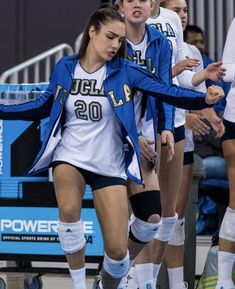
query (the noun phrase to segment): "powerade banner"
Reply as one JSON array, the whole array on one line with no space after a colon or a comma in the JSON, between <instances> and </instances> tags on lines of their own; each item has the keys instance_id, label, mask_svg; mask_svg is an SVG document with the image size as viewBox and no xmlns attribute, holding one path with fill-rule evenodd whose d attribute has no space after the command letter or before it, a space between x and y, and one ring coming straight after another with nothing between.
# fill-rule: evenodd
<instances>
[{"instance_id":1,"label":"powerade banner","mask_svg":"<svg viewBox=\"0 0 235 289\"><path fill-rule=\"evenodd\" d=\"M44 255L65 255L61 248L58 238L57 232L58 208L30 207L10 207L0 207L0 254L14 254L33 255L37 254ZM101 233L94 208L84 208L82 211L82 217L85 237L86 239L86 256L103 256L103 245Z\"/></svg>"}]
</instances>

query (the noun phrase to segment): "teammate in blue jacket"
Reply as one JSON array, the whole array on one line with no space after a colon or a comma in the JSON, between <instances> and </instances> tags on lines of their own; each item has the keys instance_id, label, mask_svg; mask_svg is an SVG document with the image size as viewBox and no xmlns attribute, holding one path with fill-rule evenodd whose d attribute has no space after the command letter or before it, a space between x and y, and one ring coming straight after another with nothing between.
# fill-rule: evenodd
<instances>
[{"instance_id":1,"label":"teammate in blue jacket","mask_svg":"<svg viewBox=\"0 0 235 289\"><path fill-rule=\"evenodd\" d=\"M138 260L137 255L142 249L155 235L161 224L160 219L161 212L160 193L158 178L156 170L157 156L156 150L157 136L157 131L165 129L173 132L174 124L174 107L159 100L153 96L144 97L141 92L137 91L134 97L135 116L139 137L139 143L141 151L141 170L145 186L128 181L128 190L130 203L133 213L130 219L128 247L131 261L136 260L136 266L132 267L127 277L123 279L119 285L118 289L125 288L128 279L128 286L132 288L134 281L137 285L139 278L143 283L143 278L147 278L151 272L152 264L137 264ZM150 17L151 0L141 1L136 1L120 0L116 2L125 19L126 29L127 51L128 59L139 65L151 73L157 76L161 82L168 85L172 83L171 66L171 60L172 54L170 45L168 40L162 33L146 24L146 20ZM163 244L159 241L161 244L156 248L160 260L163 256L164 250ZM151 151L148 146L151 146Z\"/></svg>"},{"instance_id":2,"label":"teammate in blue jacket","mask_svg":"<svg viewBox=\"0 0 235 289\"><path fill-rule=\"evenodd\" d=\"M85 241L81 217L82 199L87 183L92 187L94 203L104 239L104 264L102 272L103 284L104 289L115 289L121 278L126 275L129 269L129 255L127 247L128 213L128 208L126 182L127 177L141 184L142 179L140 166L135 165L140 163L140 156L132 93L137 90L141 91L145 95L151 95L180 107L200 109L214 103L223 96L223 91L217 87L209 88L206 94L200 93L161 83L155 76L131 62L124 59L125 45L125 25L124 20L117 10L107 4L102 6L92 15L84 32L79 54L62 58L54 67L47 90L35 101L17 105L0 105L0 119L9 119L34 120L49 117L49 121L42 146L29 172L31 175L53 166L53 179L59 210L59 218L58 231L59 239L68 261L74 289L86 289L85 274Z\"/></svg>"},{"instance_id":3,"label":"teammate in blue jacket","mask_svg":"<svg viewBox=\"0 0 235 289\"><path fill-rule=\"evenodd\" d=\"M144 282L149 282L153 275L152 270L156 279L157 277L164 252L167 245L167 240L171 238L171 233L178 217L175 213L175 207L172 216L170 209L174 204L174 197L170 199L167 193L159 189L158 177L152 162L159 163L159 159L156 154L157 131L161 132L162 136L166 135L167 146L171 148L170 157L173 158L174 154L174 142L172 133L174 129L174 108L150 96L141 99L141 93L137 92L138 97L134 96L134 100L136 115L136 121L139 134L139 142L141 150L141 169L145 185L143 186L131 183L129 186L130 203L133 211L129 232L129 245L130 259L135 262L128 275L128 286L133 287L135 282L138 288L144 288L147 286ZM172 52L168 39L159 31L153 27L146 25L146 21L150 16L150 9L153 1L149 0L144 1L138 0L118 0L116 2L125 19L126 27L127 51L129 59L154 74L164 83L168 84L172 82L172 74L171 70ZM146 247L142 250L145 244L152 240L155 235L156 243L154 249L154 253L157 257L153 265L150 260L152 259L152 251ZM160 217L163 212L164 221L160 223ZM192 60L184 60L180 61L187 64ZM122 288L125 280L122 281L118 288ZM220 74L220 66L214 72ZM164 233L156 234L157 230ZM190 71L190 80L193 74ZM169 231L166 237L164 232ZM160 202L160 190L161 192L161 205ZM141 254L137 256L141 249ZM152 150L148 149L151 145Z\"/></svg>"}]
</instances>

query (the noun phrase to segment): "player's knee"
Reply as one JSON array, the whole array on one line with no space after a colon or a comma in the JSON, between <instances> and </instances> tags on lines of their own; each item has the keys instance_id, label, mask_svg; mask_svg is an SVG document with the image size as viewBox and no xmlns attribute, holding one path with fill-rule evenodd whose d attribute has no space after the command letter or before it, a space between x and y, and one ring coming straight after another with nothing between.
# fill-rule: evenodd
<instances>
[{"instance_id":1,"label":"player's knee","mask_svg":"<svg viewBox=\"0 0 235 289\"><path fill-rule=\"evenodd\" d=\"M112 242L112 241L108 243L107 241L105 244L105 251L108 256L112 259L116 260L120 260L124 258L126 255L127 250L126 241L124 246L120 239L120 242L115 242L117 241Z\"/></svg>"},{"instance_id":2,"label":"player's knee","mask_svg":"<svg viewBox=\"0 0 235 289\"><path fill-rule=\"evenodd\" d=\"M129 236L132 241L139 243L146 243L152 240L158 229L160 225L160 216L161 212L160 199L160 192L156 190L154 191L148 191L137 194L131 197L130 200L134 215L133 221L130 226Z\"/></svg>"},{"instance_id":3,"label":"player's knee","mask_svg":"<svg viewBox=\"0 0 235 289\"><path fill-rule=\"evenodd\" d=\"M185 218L181 218L183 219L178 219L175 226L174 230L170 239L168 243L168 244L176 246L180 246L184 244L185 238Z\"/></svg>"},{"instance_id":4,"label":"player's knee","mask_svg":"<svg viewBox=\"0 0 235 289\"><path fill-rule=\"evenodd\" d=\"M66 222L71 223L69 222L73 223L73 220L77 219L78 216L77 213L79 210L78 206L75 204L63 204L63 205L60 209L60 217L64 220L66 220Z\"/></svg>"},{"instance_id":5,"label":"player's knee","mask_svg":"<svg viewBox=\"0 0 235 289\"><path fill-rule=\"evenodd\" d=\"M105 253L104 256L103 266L105 271L111 276L114 278L121 278L127 275L128 272L130 267L129 252L127 252L125 256L125 257L120 260L113 259L111 258Z\"/></svg>"},{"instance_id":6,"label":"player's knee","mask_svg":"<svg viewBox=\"0 0 235 289\"><path fill-rule=\"evenodd\" d=\"M235 242L235 229L234 231L235 223L235 210L230 208L231 207L227 207L227 209L224 216L222 223L220 228L219 237L230 241Z\"/></svg>"},{"instance_id":7,"label":"player's knee","mask_svg":"<svg viewBox=\"0 0 235 289\"><path fill-rule=\"evenodd\" d=\"M73 223L67 223L59 221L57 231L58 231L58 235L62 249L64 250L65 254L72 254L77 252L82 249L85 245L86 241L84 235L82 219L77 222Z\"/></svg>"},{"instance_id":8,"label":"player's knee","mask_svg":"<svg viewBox=\"0 0 235 289\"><path fill-rule=\"evenodd\" d=\"M159 223L161 219L160 215L156 213L157 214L153 214L148 217L147 222L150 223Z\"/></svg>"},{"instance_id":9,"label":"player's knee","mask_svg":"<svg viewBox=\"0 0 235 289\"><path fill-rule=\"evenodd\" d=\"M175 216L171 217L162 217L161 220L162 223L159 229L155 235L154 238L164 242L169 242L169 241L171 238L174 231L175 226L178 219L178 216L176 212Z\"/></svg>"}]
</instances>

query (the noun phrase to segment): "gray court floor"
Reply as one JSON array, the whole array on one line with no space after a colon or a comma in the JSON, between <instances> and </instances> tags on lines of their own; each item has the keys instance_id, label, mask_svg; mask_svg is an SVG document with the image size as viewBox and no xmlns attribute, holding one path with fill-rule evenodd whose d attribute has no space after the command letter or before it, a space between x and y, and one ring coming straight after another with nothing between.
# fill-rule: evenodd
<instances>
[{"instance_id":1,"label":"gray court floor","mask_svg":"<svg viewBox=\"0 0 235 289\"><path fill-rule=\"evenodd\" d=\"M42 288L45 289L72 289L72 286L71 281L68 275L60 274L46 274L41 277L42 283ZM24 274L22 273L7 273L7 277L5 274L0 274L0 277L3 278L6 282L6 288L9 289L25 289L24 284ZM88 276L87 281L87 289L92 289L93 276ZM39 285L33 285L32 289L36 289L36 287L34 287Z\"/></svg>"},{"instance_id":2,"label":"gray court floor","mask_svg":"<svg viewBox=\"0 0 235 289\"><path fill-rule=\"evenodd\" d=\"M34 284L30 283L32 277L37 276L37 274L35 273L17 272L8 272L6 273L1 271L1 268L5 268L6 262L0 261L0 289L72 289L72 283L69 274L65 273L44 273L40 278L42 283L38 283ZM92 289L95 273L98 267L98 264L87 264L89 271L87 275L87 289ZM44 266L48 268L57 268L59 272L61 267L64 272L63 268L64 269L68 267L66 263L51 263L47 262L38 264L37 262L32 262L33 267L39 267ZM3 280L6 287L2 287L1 279ZM195 288L198 281L199 280L195 280ZM25 287L25 279L28 282ZM44 270L39 270L42 271Z\"/></svg>"},{"instance_id":3,"label":"gray court floor","mask_svg":"<svg viewBox=\"0 0 235 289\"><path fill-rule=\"evenodd\" d=\"M28 288L37 289L72 289L72 285L71 280L69 274L63 273L43 273L40 278L42 282L42 286L40 285L40 281L33 284L31 278L37 276L37 273L15 272L1 272L1 268L5 268L6 262L0 261L0 289L5 289L2 285L1 280L2 279L6 285L6 289L28 289ZM95 268L97 268L97 264L88 264L88 268L90 268L89 273L87 277L87 289L92 289L93 279L94 281ZM43 265L48 268L49 267L56 268L61 269L67 268L67 264L63 263L50 263L40 263L40 270ZM38 267L36 263L32 263L33 267ZM27 280L27 284L25 286L25 279Z\"/></svg>"}]
</instances>

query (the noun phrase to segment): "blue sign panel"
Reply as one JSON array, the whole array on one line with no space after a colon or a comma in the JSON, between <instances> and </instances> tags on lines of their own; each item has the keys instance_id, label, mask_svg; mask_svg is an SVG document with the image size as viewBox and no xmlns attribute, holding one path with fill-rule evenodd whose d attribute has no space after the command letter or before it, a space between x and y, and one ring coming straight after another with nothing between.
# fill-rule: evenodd
<instances>
[{"instance_id":1,"label":"blue sign panel","mask_svg":"<svg viewBox=\"0 0 235 289\"><path fill-rule=\"evenodd\" d=\"M6 121L0 120L0 180L1 184L0 189L0 198L18 198L22 197L22 182L27 181L48 181L48 176L46 172L43 176L26 177L27 170L31 165L41 145L43 136L42 134L43 128L46 124L46 120L34 122L30 121ZM43 83L39 84L4 84L0 85L0 102L7 105L16 104L33 100L37 98L47 87L47 83Z\"/></svg>"},{"instance_id":2,"label":"blue sign panel","mask_svg":"<svg viewBox=\"0 0 235 289\"><path fill-rule=\"evenodd\" d=\"M0 207L0 254L20 254L33 255L37 254L44 255L65 255L61 248L58 238L57 232L58 208L30 207ZM84 208L82 211L82 217L85 237L86 239L86 256L103 256L103 243L100 229L94 208Z\"/></svg>"},{"instance_id":3,"label":"blue sign panel","mask_svg":"<svg viewBox=\"0 0 235 289\"><path fill-rule=\"evenodd\" d=\"M31 166L41 146L44 137L45 131L48 122L48 118L43 120L32 122L33 121L4 120L0 120L0 198L23 198L22 183L25 182L44 182L48 181L48 172L46 172L37 176L27 176L26 173ZM48 83L39 83L37 84L0 84L0 102L7 105L20 103L34 100L44 92L47 87ZM87 187L85 192L84 199L92 199L92 195L89 187Z\"/></svg>"}]
</instances>

